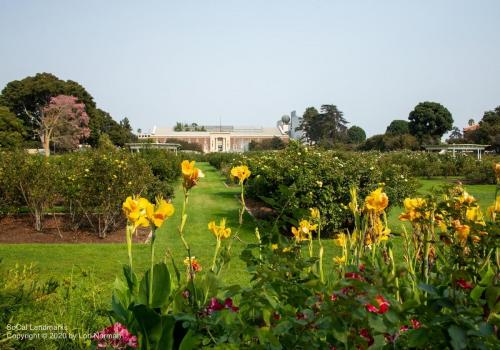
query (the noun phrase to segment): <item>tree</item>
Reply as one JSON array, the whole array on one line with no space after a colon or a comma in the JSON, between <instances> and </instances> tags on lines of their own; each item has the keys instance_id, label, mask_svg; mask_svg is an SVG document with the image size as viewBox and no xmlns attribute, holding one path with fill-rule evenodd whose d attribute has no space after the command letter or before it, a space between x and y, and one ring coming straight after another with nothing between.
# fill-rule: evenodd
<instances>
[{"instance_id":1,"label":"tree","mask_svg":"<svg viewBox=\"0 0 500 350\"><path fill-rule=\"evenodd\" d=\"M419 147L417 139L413 136L409 134L396 135L390 134L386 134L382 135L375 135L367 139L358 149L366 151L372 150L385 151L391 151L405 149L414 150L418 150Z\"/></svg>"},{"instance_id":2,"label":"tree","mask_svg":"<svg viewBox=\"0 0 500 350\"><path fill-rule=\"evenodd\" d=\"M365 141L366 139L366 134L364 130L360 127L356 126L352 126L347 130L348 143L355 144L359 144Z\"/></svg>"},{"instance_id":3,"label":"tree","mask_svg":"<svg viewBox=\"0 0 500 350\"><path fill-rule=\"evenodd\" d=\"M27 129L27 137L32 139L38 137L39 122L43 112L43 108L49 104L51 98L60 95L76 96L80 102L85 104L86 111L91 118L95 104L92 97L82 86L72 80L64 81L49 73L40 73L33 76L27 77L21 80L9 82L2 91L1 96L2 104L6 105L16 116L22 120Z\"/></svg>"},{"instance_id":4,"label":"tree","mask_svg":"<svg viewBox=\"0 0 500 350\"><path fill-rule=\"evenodd\" d=\"M398 135L409 134L409 125L408 121L404 120L393 120L389 125L386 130L386 134Z\"/></svg>"},{"instance_id":5,"label":"tree","mask_svg":"<svg viewBox=\"0 0 500 350\"><path fill-rule=\"evenodd\" d=\"M313 107L308 107L305 111L301 120L300 125L296 129L296 131L303 130L303 136L307 142L311 144L318 141L321 137L321 131L319 125L319 113L317 109Z\"/></svg>"},{"instance_id":6,"label":"tree","mask_svg":"<svg viewBox=\"0 0 500 350\"><path fill-rule=\"evenodd\" d=\"M490 145L495 152L500 153L500 106L491 111L486 111L483 116L479 124L479 129L472 131L466 133L465 137L472 142L482 144L486 144Z\"/></svg>"},{"instance_id":7,"label":"tree","mask_svg":"<svg viewBox=\"0 0 500 350\"><path fill-rule=\"evenodd\" d=\"M4 106L0 106L0 148L12 148L19 147L22 145L24 137L26 131L22 122L22 121L15 116L14 113L10 112L9 108Z\"/></svg>"},{"instance_id":8,"label":"tree","mask_svg":"<svg viewBox=\"0 0 500 350\"><path fill-rule=\"evenodd\" d=\"M307 108L303 115L301 122L297 130L301 130L304 131L304 138L311 144L321 143L327 146L330 146L336 143L341 143L347 141L347 120L343 117L343 113L334 105L321 105L321 114L313 107Z\"/></svg>"},{"instance_id":9,"label":"tree","mask_svg":"<svg viewBox=\"0 0 500 350\"><path fill-rule=\"evenodd\" d=\"M0 97L0 105L5 105L21 120L26 130L25 141L34 140L38 138L37 130L39 125L36 121L41 119L42 109L49 104L50 98L60 95L76 96L79 102L85 104L85 110L89 117L90 136L87 140L90 145L97 146L99 138L102 133L107 133L112 132L118 141L122 142L124 138L132 139L127 130L123 131L121 126L107 113L97 108L92 96L87 92L85 88L75 81L69 80L64 81L52 74L48 73L39 73L34 76L30 76L23 79L9 82L2 91ZM112 135L111 139L115 142Z\"/></svg>"},{"instance_id":10,"label":"tree","mask_svg":"<svg viewBox=\"0 0 500 350\"><path fill-rule=\"evenodd\" d=\"M51 98L49 104L41 110L41 114L35 119L34 115L33 118L38 124L37 132L43 145L45 151L45 155L48 157L50 153L50 141L57 141L64 145L65 148L74 149L79 145L80 141L90 135L90 129L88 128L89 118L85 110L85 104L77 102L77 97L63 95L59 95Z\"/></svg>"},{"instance_id":11,"label":"tree","mask_svg":"<svg viewBox=\"0 0 500 350\"><path fill-rule=\"evenodd\" d=\"M437 143L446 132L451 130L453 123L453 119L451 113L445 107L438 103L434 102L422 102L417 105L414 110L410 112L409 119L410 120L409 125L410 134L416 137L421 143L426 142Z\"/></svg>"},{"instance_id":12,"label":"tree","mask_svg":"<svg viewBox=\"0 0 500 350\"><path fill-rule=\"evenodd\" d=\"M447 141L449 143L462 143L464 140L464 136L461 131L459 127L454 126L452 129Z\"/></svg>"}]
</instances>

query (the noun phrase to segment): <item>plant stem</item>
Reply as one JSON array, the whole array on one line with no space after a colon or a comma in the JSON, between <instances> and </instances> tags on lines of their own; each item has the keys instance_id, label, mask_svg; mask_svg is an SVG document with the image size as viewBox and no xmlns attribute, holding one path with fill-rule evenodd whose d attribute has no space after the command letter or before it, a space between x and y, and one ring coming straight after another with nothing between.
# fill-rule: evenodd
<instances>
[{"instance_id":1,"label":"plant stem","mask_svg":"<svg viewBox=\"0 0 500 350\"><path fill-rule=\"evenodd\" d=\"M128 250L129 264L131 271L133 266L132 261L132 240L133 228L131 225L127 225L126 230L127 249Z\"/></svg>"},{"instance_id":2,"label":"plant stem","mask_svg":"<svg viewBox=\"0 0 500 350\"><path fill-rule=\"evenodd\" d=\"M221 246L221 240L218 238L217 237L216 246L212 263L211 271L215 272L215 269L217 256Z\"/></svg>"},{"instance_id":3,"label":"plant stem","mask_svg":"<svg viewBox=\"0 0 500 350\"><path fill-rule=\"evenodd\" d=\"M153 291L153 285L154 265L154 246L156 234L155 235L155 230L154 228L152 232L151 247L151 266L150 270L149 287L149 303L150 307L152 305Z\"/></svg>"}]
</instances>

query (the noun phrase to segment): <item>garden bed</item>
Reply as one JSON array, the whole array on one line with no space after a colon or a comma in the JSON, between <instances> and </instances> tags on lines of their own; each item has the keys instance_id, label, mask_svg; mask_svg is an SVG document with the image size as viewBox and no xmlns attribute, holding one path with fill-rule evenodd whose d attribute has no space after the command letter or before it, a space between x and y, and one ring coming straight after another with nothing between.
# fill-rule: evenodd
<instances>
[{"instance_id":1,"label":"garden bed","mask_svg":"<svg viewBox=\"0 0 500 350\"><path fill-rule=\"evenodd\" d=\"M0 219L0 243L102 243L125 243L125 227L121 227L107 234L106 238L99 238L96 233L83 229L78 229L74 230L70 228L68 216L58 214L54 216L50 215L45 218L43 230L39 233L34 229L32 216L28 215L21 214L13 216L8 216ZM144 242L149 234L148 230L138 230L138 234L133 237L134 242Z\"/></svg>"}]
</instances>

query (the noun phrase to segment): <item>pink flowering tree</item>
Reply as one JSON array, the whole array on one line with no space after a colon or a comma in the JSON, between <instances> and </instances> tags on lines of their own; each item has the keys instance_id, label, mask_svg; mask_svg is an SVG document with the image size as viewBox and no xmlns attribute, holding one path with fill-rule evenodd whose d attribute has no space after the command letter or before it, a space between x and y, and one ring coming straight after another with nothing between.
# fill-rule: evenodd
<instances>
[{"instance_id":1,"label":"pink flowering tree","mask_svg":"<svg viewBox=\"0 0 500 350\"><path fill-rule=\"evenodd\" d=\"M89 122L89 117L86 112L84 104L77 102L77 97L64 95L59 95L51 98L49 104L43 108L40 119L38 120L39 128L38 132L45 151L46 156L50 156L50 142L56 142L66 149L75 149L82 140L90 136L90 130L88 126Z\"/></svg>"}]
</instances>

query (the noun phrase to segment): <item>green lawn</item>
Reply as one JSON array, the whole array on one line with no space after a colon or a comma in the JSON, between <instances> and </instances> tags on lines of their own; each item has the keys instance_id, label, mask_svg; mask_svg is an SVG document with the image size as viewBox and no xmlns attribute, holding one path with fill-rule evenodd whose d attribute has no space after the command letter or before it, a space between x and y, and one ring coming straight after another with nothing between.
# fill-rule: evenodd
<instances>
[{"instance_id":1,"label":"green lawn","mask_svg":"<svg viewBox=\"0 0 500 350\"><path fill-rule=\"evenodd\" d=\"M107 292L103 297L108 297L116 275L120 273L121 265L127 262L126 244L2 244L0 248L0 256L3 260L2 265L7 266L35 263L42 278L55 277L59 278L69 276L74 269L92 270ZM209 221L226 217L230 226L235 230L237 226L239 202L235 196L239 192L237 187L228 188L224 184L222 176L213 167L201 162L200 167L206 175L192 191L188 208L188 219L185 231L186 237L191 246L192 253L201 263L204 269L209 269L216 240L206 227ZM180 265L186 254L177 232L182 204L182 190L179 184L174 201L176 212L158 233L156 252L157 259L162 259L168 248L176 260ZM223 274L226 283L245 283L248 279L243 262L237 258L245 244L234 239L232 249L233 260ZM482 185L470 185L465 188L478 199L483 208L492 203L494 195L494 186ZM149 257L149 245L134 244L134 266L139 270L145 270ZM246 214L244 224L240 231L241 240L245 242L255 242L254 226L251 218ZM440 186L446 180L440 179L421 180L421 193L430 192L433 186ZM397 231L400 224L397 218L402 208L394 208L389 215L389 222L393 230ZM325 266L331 264L331 257L337 252L332 242L325 242Z\"/></svg>"}]
</instances>

